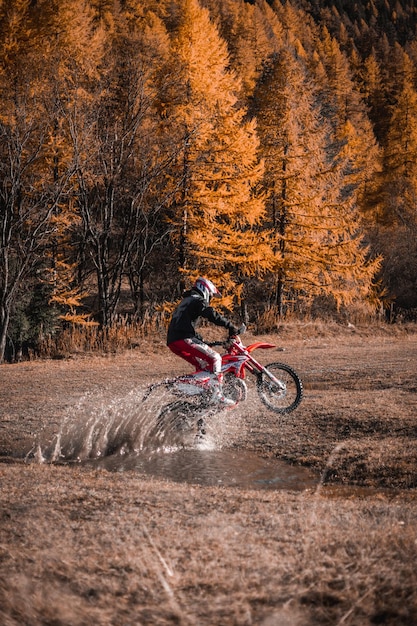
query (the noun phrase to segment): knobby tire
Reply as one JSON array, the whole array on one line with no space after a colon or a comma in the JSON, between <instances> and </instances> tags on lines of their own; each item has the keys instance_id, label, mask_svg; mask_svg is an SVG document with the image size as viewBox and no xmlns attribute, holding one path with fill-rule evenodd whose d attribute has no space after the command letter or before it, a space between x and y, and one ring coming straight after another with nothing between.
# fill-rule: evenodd
<instances>
[{"instance_id":1,"label":"knobby tire","mask_svg":"<svg viewBox=\"0 0 417 626\"><path fill-rule=\"evenodd\" d=\"M158 416L154 427L150 435L150 440L156 444L168 446L177 445L184 445L187 439L198 434L202 411L198 409L194 403L183 400L176 400L163 407Z\"/></svg>"},{"instance_id":2,"label":"knobby tire","mask_svg":"<svg viewBox=\"0 0 417 626\"><path fill-rule=\"evenodd\" d=\"M272 363L266 366L266 369L270 371L273 376L285 385L285 390L281 389L270 380L267 375L263 373L259 373L257 379L257 390L262 403L275 413L282 414L286 414L291 412L297 408L301 401L303 396L303 388L302 383L297 373L288 365L281 363Z\"/></svg>"}]
</instances>

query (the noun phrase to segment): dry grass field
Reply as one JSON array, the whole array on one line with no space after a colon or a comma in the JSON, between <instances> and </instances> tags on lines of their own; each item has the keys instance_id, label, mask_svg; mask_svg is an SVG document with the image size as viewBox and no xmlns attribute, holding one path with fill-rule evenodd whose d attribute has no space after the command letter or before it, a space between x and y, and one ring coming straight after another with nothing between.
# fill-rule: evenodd
<instances>
[{"instance_id":1,"label":"dry grass field","mask_svg":"<svg viewBox=\"0 0 417 626\"><path fill-rule=\"evenodd\" d=\"M377 624L409 626L417 625L417 410L417 333L389 328L336 330L302 325L269 338L285 350L257 353L263 362L282 361L294 366L304 381L305 395L302 405L283 419L267 412L253 394L246 407L209 425L223 449L246 451L311 469L318 480L304 489L292 490L204 486L148 476L135 469L110 471L90 458L105 453L111 436L138 441L147 422L152 421L157 405L141 405L142 390L151 382L186 370L181 362L165 349L162 341L142 341L140 347L120 355L84 356L64 360L27 362L0 366L0 624L7 626L73 626L96 625L133 626L145 624L303 626L327 624L363 626ZM48 463L58 444L64 456Z\"/></svg>"}]
</instances>

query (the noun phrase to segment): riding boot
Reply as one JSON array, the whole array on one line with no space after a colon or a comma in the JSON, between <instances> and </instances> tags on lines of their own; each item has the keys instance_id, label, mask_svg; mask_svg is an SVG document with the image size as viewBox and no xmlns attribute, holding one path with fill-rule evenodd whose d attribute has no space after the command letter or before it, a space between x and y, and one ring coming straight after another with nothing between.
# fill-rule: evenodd
<instances>
[{"instance_id":1,"label":"riding boot","mask_svg":"<svg viewBox=\"0 0 417 626\"><path fill-rule=\"evenodd\" d=\"M223 394L223 374L211 374L210 386L212 393L210 403L213 404L220 404L226 407L230 407L235 405L235 403L232 399L226 398Z\"/></svg>"}]
</instances>

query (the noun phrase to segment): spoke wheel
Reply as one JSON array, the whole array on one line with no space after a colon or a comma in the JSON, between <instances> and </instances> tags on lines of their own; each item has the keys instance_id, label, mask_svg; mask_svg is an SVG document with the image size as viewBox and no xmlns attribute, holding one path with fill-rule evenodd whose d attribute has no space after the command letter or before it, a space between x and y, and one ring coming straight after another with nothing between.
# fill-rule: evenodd
<instances>
[{"instance_id":1,"label":"spoke wheel","mask_svg":"<svg viewBox=\"0 0 417 626\"><path fill-rule=\"evenodd\" d=\"M266 373L259 373L257 380L257 388L260 399L269 409L277 413L283 414L292 412L300 403L303 395L303 390L302 383L296 372L290 367L281 363L271 363L265 367L272 375L275 380L271 379Z\"/></svg>"},{"instance_id":2,"label":"spoke wheel","mask_svg":"<svg viewBox=\"0 0 417 626\"><path fill-rule=\"evenodd\" d=\"M232 374L226 374L224 377L223 388L223 392L225 397L232 400L237 404L247 399L247 387L245 382Z\"/></svg>"},{"instance_id":3,"label":"spoke wheel","mask_svg":"<svg viewBox=\"0 0 417 626\"><path fill-rule=\"evenodd\" d=\"M204 424L200 410L193 403L180 400L170 403L162 408L156 420L156 424L150 431L148 436L149 444L155 447L185 445L192 441L193 437L198 434Z\"/></svg>"}]
</instances>

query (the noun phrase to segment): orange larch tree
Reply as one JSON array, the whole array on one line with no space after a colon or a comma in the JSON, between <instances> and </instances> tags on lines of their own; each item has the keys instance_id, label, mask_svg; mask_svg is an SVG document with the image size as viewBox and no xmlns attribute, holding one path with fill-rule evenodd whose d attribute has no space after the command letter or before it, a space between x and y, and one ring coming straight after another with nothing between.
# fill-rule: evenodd
<instances>
[{"instance_id":1,"label":"orange larch tree","mask_svg":"<svg viewBox=\"0 0 417 626\"><path fill-rule=\"evenodd\" d=\"M275 255L274 273L270 276L271 298L281 315L292 301L297 302L297 309L310 304L319 295L330 296L338 305L369 297L377 264L367 261L367 250L362 241L359 215L351 198L343 194L347 157L341 150L335 159L333 149L334 135L330 124L323 118L317 88L308 69L306 59L300 54L301 48L297 46L297 52L290 47L271 59L258 86L254 100L259 122L259 131L265 166L265 184L268 194L269 222L267 226L273 230L272 243Z\"/></svg>"},{"instance_id":2,"label":"orange larch tree","mask_svg":"<svg viewBox=\"0 0 417 626\"><path fill-rule=\"evenodd\" d=\"M254 121L244 121L245 112L237 104L237 97L240 87L237 77L228 69L229 59L226 44L220 37L216 26L211 22L208 10L200 7L198 0L181 0L178 23L173 36L171 61L176 73L170 92L166 94L164 125L181 149L171 171L172 181L176 191L170 210L170 219L175 228L174 237L179 249L178 266L183 279L206 272L229 292L228 305L232 302L233 296L240 293L236 285L241 284L243 278L263 271L269 266L268 247L263 237L256 232L256 227L263 220L264 204L256 192L264 169L257 156L258 141Z\"/></svg>"},{"instance_id":3,"label":"orange larch tree","mask_svg":"<svg viewBox=\"0 0 417 626\"><path fill-rule=\"evenodd\" d=\"M50 84L50 72L44 56L49 54L49 41L43 21L39 22L39 10L43 8L19 0L13 3L1 3L0 12L0 238L0 363L4 357L10 317L18 301L28 289L29 281L33 282L43 268L55 229L54 218L59 211L70 188L70 174L67 167L53 169L59 144L51 139L55 132L54 104Z\"/></svg>"},{"instance_id":4,"label":"orange larch tree","mask_svg":"<svg viewBox=\"0 0 417 626\"><path fill-rule=\"evenodd\" d=\"M417 216L417 92L416 69L407 54L403 53L400 66L402 78L398 85L398 91L391 107L391 116L384 149L382 170L378 179L379 183L373 208L372 219L374 244L382 253L384 258L381 274L390 301L402 307L413 308L417 307L417 246L416 242Z\"/></svg>"}]
</instances>

